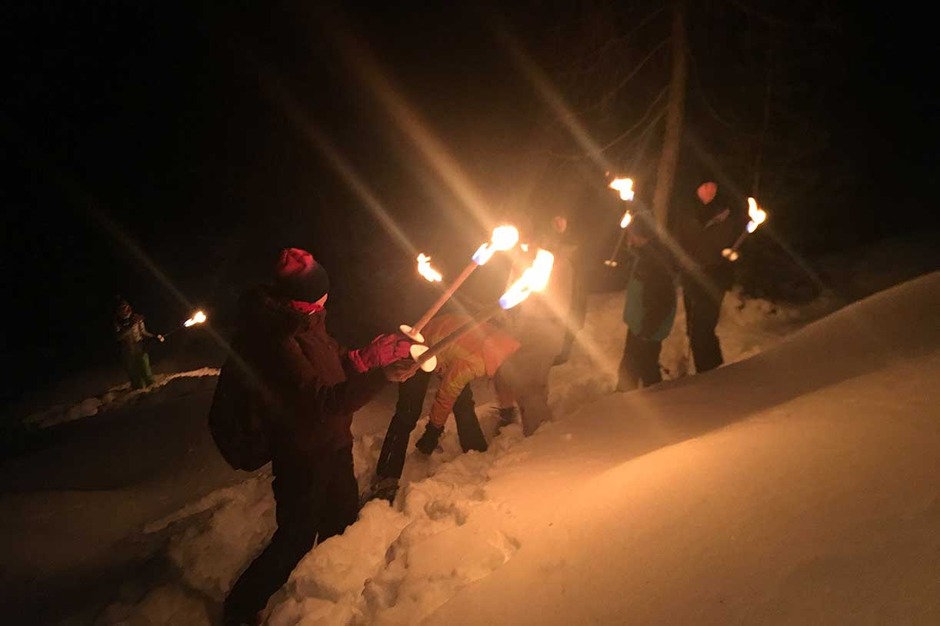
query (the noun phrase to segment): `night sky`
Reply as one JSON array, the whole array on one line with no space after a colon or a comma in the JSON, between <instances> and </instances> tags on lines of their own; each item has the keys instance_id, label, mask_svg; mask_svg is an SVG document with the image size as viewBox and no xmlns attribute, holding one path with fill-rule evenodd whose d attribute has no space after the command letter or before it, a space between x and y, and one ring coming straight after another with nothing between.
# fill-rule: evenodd
<instances>
[{"instance_id":1,"label":"night sky","mask_svg":"<svg viewBox=\"0 0 940 626\"><path fill-rule=\"evenodd\" d=\"M656 132L611 145L600 158L588 158L519 61L518 49L556 89L602 147L642 118L669 78L665 47L614 98L602 101L606 76L624 76L668 34L669 14L658 2L369 3L235 2L68 2L53 0L5 6L2 23L4 94L0 108L3 226L3 402L59 376L116 360L110 324L113 295L126 296L157 333L177 327L197 307L208 309L221 332L240 289L264 276L279 246L307 246L331 274L330 328L344 341L356 342L417 316L436 294L413 280L415 252L425 250L450 277L459 271L490 229L475 218L473 198L495 217L521 207L574 212L585 234L593 224L619 220L617 201L604 187L605 162L647 178L655 169ZM774 111L760 190L774 200L776 236L791 249L813 255L937 225L934 191L937 159L936 39L918 16L854 13L798 1L783 3L696 3L688 23L692 51L685 140L722 158L745 192L753 185L753 148L763 110L766 74L749 69L767 54L768 32L775 36ZM592 235L593 249L608 253L607 229ZM619 57L601 49L606 41L621 44ZM192 340L176 335L177 348Z\"/></svg>"}]
</instances>

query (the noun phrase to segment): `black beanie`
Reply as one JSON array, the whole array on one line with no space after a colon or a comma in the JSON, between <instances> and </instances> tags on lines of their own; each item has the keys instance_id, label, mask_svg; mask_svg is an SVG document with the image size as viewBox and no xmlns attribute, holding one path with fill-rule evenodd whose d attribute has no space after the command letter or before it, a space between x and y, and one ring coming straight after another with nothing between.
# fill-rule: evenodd
<instances>
[{"instance_id":1,"label":"black beanie","mask_svg":"<svg viewBox=\"0 0 940 626\"><path fill-rule=\"evenodd\" d=\"M309 252L298 248L286 248L281 251L275 271L275 286L280 293L290 299L312 303L316 302L329 292L329 275L323 266L317 262Z\"/></svg>"}]
</instances>

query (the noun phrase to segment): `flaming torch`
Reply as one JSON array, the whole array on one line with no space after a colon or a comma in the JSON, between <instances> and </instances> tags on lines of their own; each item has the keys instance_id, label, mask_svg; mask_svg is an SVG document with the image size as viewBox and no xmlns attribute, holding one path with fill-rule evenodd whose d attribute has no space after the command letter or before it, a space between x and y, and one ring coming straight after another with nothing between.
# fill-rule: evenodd
<instances>
[{"instance_id":1,"label":"flaming torch","mask_svg":"<svg viewBox=\"0 0 940 626\"><path fill-rule=\"evenodd\" d=\"M745 229L735 242L731 248L725 248L722 252L722 256L730 261L736 261L739 257L738 249L748 234L752 233L767 219L767 213L761 209L753 197L748 197L748 212L750 220L747 224Z\"/></svg>"},{"instance_id":2,"label":"flaming torch","mask_svg":"<svg viewBox=\"0 0 940 626\"><path fill-rule=\"evenodd\" d=\"M403 333L415 341L424 342L423 336L419 333L461 285L473 272L478 267L486 264L496 251L505 251L510 249L518 243L519 234L517 229L510 225L500 225L493 230L490 241L482 244L472 256L472 260L457 278L441 295L438 299L413 326L401 325L400 328ZM422 272L421 259L423 255L419 255L419 270L427 279L427 275Z\"/></svg>"},{"instance_id":3,"label":"flaming torch","mask_svg":"<svg viewBox=\"0 0 940 626\"><path fill-rule=\"evenodd\" d=\"M419 274L430 282L442 282L442 274L432 267L430 264L431 257L420 252L417 258Z\"/></svg>"},{"instance_id":4,"label":"flaming torch","mask_svg":"<svg viewBox=\"0 0 940 626\"><path fill-rule=\"evenodd\" d=\"M207 319L206 315L203 311L199 310L193 314L193 316L185 321L182 326L172 330L162 335L165 338L174 333L182 328L189 328L196 325L204 323Z\"/></svg>"},{"instance_id":5,"label":"flaming torch","mask_svg":"<svg viewBox=\"0 0 940 626\"><path fill-rule=\"evenodd\" d=\"M533 292L543 291L548 284L554 263L554 256L546 250L539 249L532 263L498 300L497 304L480 312L469 321L455 330L432 346L417 344L411 345L411 355L423 371L432 372L437 365L436 355L466 334L478 328L502 310L508 310L522 302Z\"/></svg>"},{"instance_id":6,"label":"flaming torch","mask_svg":"<svg viewBox=\"0 0 940 626\"><path fill-rule=\"evenodd\" d=\"M622 245L626 229L632 221L632 214L629 204L620 222L621 232L613 249L609 258L604 261L604 264L609 267L615 267L618 265L615 259L617 253ZM609 188L618 191L621 199L626 202L632 202L635 196L633 188L633 180L629 178L616 178L609 183Z\"/></svg>"}]
</instances>

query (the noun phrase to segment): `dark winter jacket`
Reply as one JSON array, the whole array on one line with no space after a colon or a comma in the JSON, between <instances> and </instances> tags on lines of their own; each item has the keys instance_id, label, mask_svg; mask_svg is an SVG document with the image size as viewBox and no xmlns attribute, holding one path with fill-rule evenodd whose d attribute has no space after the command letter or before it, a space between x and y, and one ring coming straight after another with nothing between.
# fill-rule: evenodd
<instances>
[{"instance_id":1,"label":"dark winter jacket","mask_svg":"<svg viewBox=\"0 0 940 626\"><path fill-rule=\"evenodd\" d=\"M742 207L728 198L721 190L708 205L704 204L695 195L687 206L681 207L677 232L679 243L693 267L683 266L684 273L688 275L698 271L702 272L722 289L729 289L733 281L733 266L722 255L723 250L732 246L743 231L747 219Z\"/></svg>"},{"instance_id":2,"label":"dark winter jacket","mask_svg":"<svg viewBox=\"0 0 940 626\"><path fill-rule=\"evenodd\" d=\"M669 335L675 319L676 311L676 289L673 267L667 249L656 239L649 239L642 245L631 248L633 260L628 280L623 316L623 320L633 334L648 340L661 341Z\"/></svg>"},{"instance_id":3,"label":"dark winter jacket","mask_svg":"<svg viewBox=\"0 0 940 626\"><path fill-rule=\"evenodd\" d=\"M134 313L125 319L115 318L115 332L117 340L121 347L122 352L126 354L139 354L144 352L144 339L151 338L155 336L148 331L145 325L143 316L139 314Z\"/></svg>"},{"instance_id":4,"label":"dark winter jacket","mask_svg":"<svg viewBox=\"0 0 940 626\"><path fill-rule=\"evenodd\" d=\"M382 370L378 368L358 374L347 357L348 352L327 333L324 309L307 316L291 308L287 300L277 297L269 287L257 287L245 293L240 300L240 320L233 347L253 371L264 414L276 473L279 462L295 465L314 455L352 445L351 424L353 413L371 400L387 383Z\"/></svg>"}]
</instances>

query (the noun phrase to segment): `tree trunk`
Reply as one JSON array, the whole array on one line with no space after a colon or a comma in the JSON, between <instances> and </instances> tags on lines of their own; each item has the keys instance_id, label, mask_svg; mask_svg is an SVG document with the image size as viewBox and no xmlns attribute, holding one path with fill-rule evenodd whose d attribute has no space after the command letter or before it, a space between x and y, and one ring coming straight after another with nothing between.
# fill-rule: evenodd
<instances>
[{"instance_id":1,"label":"tree trunk","mask_svg":"<svg viewBox=\"0 0 940 626\"><path fill-rule=\"evenodd\" d=\"M683 121L687 76L686 1L682 0L673 0L672 5L673 14L671 39L672 69L666 115L666 125L662 149L657 169L656 184L653 200L653 211L657 221L664 229L667 224L670 200L679 155Z\"/></svg>"},{"instance_id":2,"label":"tree trunk","mask_svg":"<svg viewBox=\"0 0 940 626\"><path fill-rule=\"evenodd\" d=\"M774 95L773 91L774 81L775 47L776 39L773 25L771 25L769 37L767 68L765 76L765 84L763 117L761 131L759 136L754 166L754 172L751 193L754 197L759 196L762 163L765 144L770 125L771 113L771 107Z\"/></svg>"}]
</instances>

